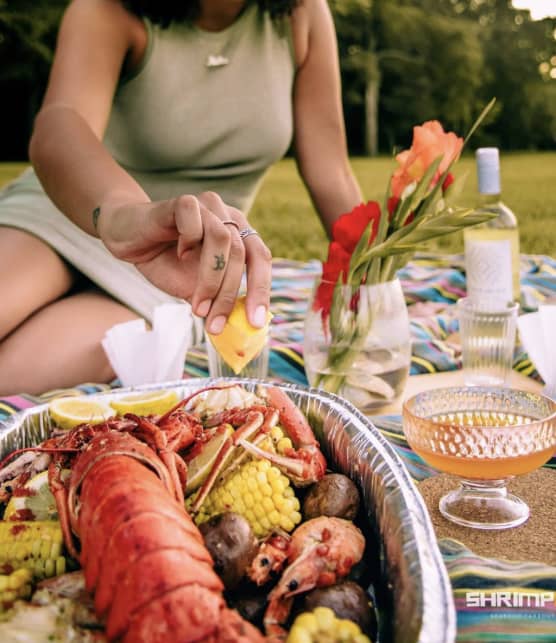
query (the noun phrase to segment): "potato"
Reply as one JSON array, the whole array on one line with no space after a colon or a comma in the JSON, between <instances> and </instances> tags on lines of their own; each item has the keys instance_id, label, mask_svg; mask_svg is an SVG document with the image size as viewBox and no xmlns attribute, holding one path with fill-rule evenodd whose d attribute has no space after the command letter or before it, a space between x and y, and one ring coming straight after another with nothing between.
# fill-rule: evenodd
<instances>
[{"instance_id":1,"label":"potato","mask_svg":"<svg viewBox=\"0 0 556 643\"><path fill-rule=\"evenodd\" d=\"M263 620L267 603L267 594L258 587L247 592L239 589L231 593L232 595L228 597L228 603L229 607L236 609L243 618L260 629L263 629Z\"/></svg>"},{"instance_id":2,"label":"potato","mask_svg":"<svg viewBox=\"0 0 556 643\"><path fill-rule=\"evenodd\" d=\"M248 522L242 515L232 512L227 512L214 516L199 527L206 545L214 560L214 568L228 590L236 587L244 576L257 551L257 541Z\"/></svg>"},{"instance_id":3,"label":"potato","mask_svg":"<svg viewBox=\"0 0 556 643\"><path fill-rule=\"evenodd\" d=\"M301 611L311 611L318 607L329 607L335 613L338 618L350 620L358 624L361 630L374 640L376 636L377 628L375 611L370 597L362 587L353 581L344 581L335 585L315 589L306 594L302 603Z\"/></svg>"},{"instance_id":4,"label":"potato","mask_svg":"<svg viewBox=\"0 0 556 643\"><path fill-rule=\"evenodd\" d=\"M327 516L343 518L352 521L358 513L360 502L360 496L357 487L347 476L336 473L332 473L324 476L321 480L310 487L303 501L302 509L304 521L321 516Z\"/></svg>"}]
</instances>

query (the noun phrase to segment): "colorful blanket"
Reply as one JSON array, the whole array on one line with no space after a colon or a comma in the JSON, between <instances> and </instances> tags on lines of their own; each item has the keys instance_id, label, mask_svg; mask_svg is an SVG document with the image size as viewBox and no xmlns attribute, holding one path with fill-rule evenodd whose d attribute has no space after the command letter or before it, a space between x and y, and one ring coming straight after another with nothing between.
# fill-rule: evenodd
<instances>
[{"instance_id":1,"label":"colorful blanket","mask_svg":"<svg viewBox=\"0 0 556 643\"><path fill-rule=\"evenodd\" d=\"M453 587L458 617L458 642L547 643L556 639L556 569L539 563L512 563L476 556L457 541L443 539L439 543ZM453 304L466 293L462 256L444 256L420 255L399 273L410 313L412 336L412 374L454 370L461 367L461 354L457 333L458 327ZM274 316L271 335L270 375L278 379L307 385L303 363L303 323L314 281L320 270L319 262L303 263L277 259L273 265L272 310ZM543 256L523 256L521 269L522 308L528 311L535 310L540 302L556 295L556 260ZM375 418L375 424L391 442L407 465L413 477L418 480L435 473L408 446L403 435L399 416L385 416ZM0 421L21 409L42 403L61 395L81 395L107 390L119 384L116 380L110 385L84 384L72 389L56 390L39 397L22 394L0 400ZM187 355L184 376L204 376L208 373L206 353L203 344L192 348ZM538 378L534 366L518 344L515 352L514 368L527 376ZM510 593L521 605L493 607L493 591ZM480 606L481 597L486 598L486 606ZM556 467L554 458L548 466Z\"/></svg>"}]
</instances>

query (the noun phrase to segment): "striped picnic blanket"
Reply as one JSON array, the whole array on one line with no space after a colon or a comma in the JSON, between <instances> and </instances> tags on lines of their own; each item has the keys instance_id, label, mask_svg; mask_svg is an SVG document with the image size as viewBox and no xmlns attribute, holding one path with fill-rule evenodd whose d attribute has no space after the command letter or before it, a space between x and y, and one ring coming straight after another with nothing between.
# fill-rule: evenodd
<instances>
[{"instance_id":1,"label":"striped picnic blanket","mask_svg":"<svg viewBox=\"0 0 556 643\"><path fill-rule=\"evenodd\" d=\"M458 643L470 642L545 643L556 640L556 569L540 563L515 563L476 556L457 541L445 539L438 542L452 583L458 616ZM453 305L466 292L462 256L420 255L399 273L410 313L412 336L412 374L454 370L461 367L461 355L457 335L458 326ZM278 259L273 263L272 306L273 317L269 371L273 378L307 385L303 363L303 323L315 278L320 272L320 262L304 263ZM522 308L528 311L535 310L540 302L556 295L556 260L543 256L522 256L521 276L522 290ZM435 473L408 446L403 435L400 416L373 417L376 425L391 442L407 465L412 475L417 481ZM39 397L22 394L0 400L0 421L21 409L45 402L57 396L87 394L111 389L110 385L84 384L72 389L56 390ZM465 603L470 591L489 592L496 591L515 593L525 597L522 607L493 607L487 596L487 606L474 607ZM184 375L198 377L208 374L206 353L203 345L192 347L187 356ZM524 351L518 346L515 353L514 368L527 376L539 377ZM554 458L548 466L556 467ZM545 600L544 608L536 605Z\"/></svg>"}]
</instances>

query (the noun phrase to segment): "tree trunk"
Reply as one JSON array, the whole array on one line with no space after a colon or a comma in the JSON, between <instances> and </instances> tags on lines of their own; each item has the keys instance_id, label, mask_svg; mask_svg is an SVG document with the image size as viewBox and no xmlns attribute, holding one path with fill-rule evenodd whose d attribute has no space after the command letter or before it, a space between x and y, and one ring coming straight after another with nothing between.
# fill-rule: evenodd
<instances>
[{"instance_id":1,"label":"tree trunk","mask_svg":"<svg viewBox=\"0 0 556 643\"><path fill-rule=\"evenodd\" d=\"M365 111L366 153L370 156L378 156L378 104L380 80L379 72L374 74L369 74L365 94Z\"/></svg>"}]
</instances>

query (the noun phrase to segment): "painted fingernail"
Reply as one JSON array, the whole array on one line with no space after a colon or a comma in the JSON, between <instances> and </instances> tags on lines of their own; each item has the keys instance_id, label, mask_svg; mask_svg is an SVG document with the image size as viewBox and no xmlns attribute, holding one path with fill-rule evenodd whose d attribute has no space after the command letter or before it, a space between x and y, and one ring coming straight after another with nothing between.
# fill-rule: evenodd
<instances>
[{"instance_id":1,"label":"painted fingernail","mask_svg":"<svg viewBox=\"0 0 556 643\"><path fill-rule=\"evenodd\" d=\"M203 300L197 307L197 309L196 314L201 317L205 317L207 316L210 309L211 304L211 300Z\"/></svg>"},{"instance_id":2,"label":"painted fingernail","mask_svg":"<svg viewBox=\"0 0 556 643\"><path fill-rule=\"evenodd\" d=\"M215 334L219 334L224 328L226 321L226 317L222 316L218 316L212 320L209 326L209 332Z\"/></svg>"},{"instance_id":3,"label":"painted fingernail","mask_svg":"<svg viewBox=\"0 0 556 643\"><path fill-rule=\"evenodd\" d=\"M257 307L253 316L253 323L255 327L261 328L265 325L267 317L266 307L261 305Z\"/></svg>"}]
</instances>

